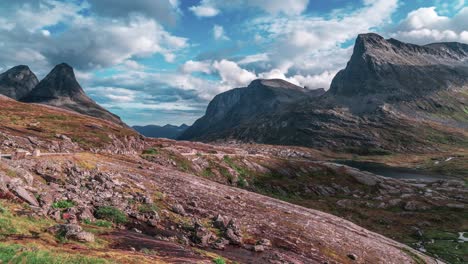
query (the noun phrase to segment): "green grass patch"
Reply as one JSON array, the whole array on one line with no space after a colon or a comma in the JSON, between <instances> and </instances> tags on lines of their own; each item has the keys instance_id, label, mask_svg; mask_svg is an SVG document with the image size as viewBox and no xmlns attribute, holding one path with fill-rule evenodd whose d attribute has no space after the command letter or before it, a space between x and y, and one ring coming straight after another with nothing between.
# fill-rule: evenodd
<instances>
[{"instance_id":1,"label":"green grass patch","mask_svg":"<svg viewBox=\"0 0 468 264\"><path fill-rule=\"evenodd\" d=\"M19 264L27 263L36 264L100 264L109 263L104 259L90 257L77 254L56 253L50 251L37 249L36 247L15 245L0 243L0 263Z\"/></svg>"},{"instance_id":2,"label":"green grass patch","mask_svg":"<svg viewBox=\"0 0 468 264\"><path fill-rule=\"evenodd\" d=\"M218 264L226 264L226 261L222 258L218 257L218 258L213 259L213 263Z\"/></svg>"},{"instance_id":3,"label":"green grass patch","mask_svg":"<svg viewBox=\"0 0 468 264\"><path fill-rule=\"evenodd\" d=\"M143 150L142 154L147 155L155 155L159 154L159 150L158 150L155 148L148 148L150 149Z\"/></svg>"},{"instance_id":4,"label":"green grass patch","mask_svg":"<svg viewBox=\"0 0 468 264\"><path fill-rule=\"evenodd\" d=\"M101 206L103 207L99 207L96 211L96 217L99 219L110 221L117 224L123 224L127 222L128 220L126 215L122 211L117 208L110 206Z\"/></svg>"},{"instance_id":5,"label":"green grass patch","mask_svg":"<svg viewBox=\"0 0 468 264\"><path fill-rule=\"evenodd\" d=\"M94 226L107 228L111 228L113 227L113 223L109 221L103 220L99 220L99 219L93 222L88 219L86 219L82 222L88 225L92 225Z\"/></svg>"},{"instance_id":6,"label":"green grass patch","mask_svg":"<svg viewBox=\"0 0 468 264\"><path fill-rule=\"evenodd\" d=\"M143 204L138 207L139 212L144 213L148 213L155 212L159 211L159 210L158 206L152 203L150 204Z\"/></svg>"},{"instance_id":7,"label":"green grass patch","mask_svg":"<svg viewBox=\"0 0 468 264\"><path fill-rule=\"evenodd\" d=\"M75 206L75 203L73 201L67 200L61 200L56 202L55 201L52 205L52 208L59 209L66 209L71 208Z\"/></svg>"}]
</instances>

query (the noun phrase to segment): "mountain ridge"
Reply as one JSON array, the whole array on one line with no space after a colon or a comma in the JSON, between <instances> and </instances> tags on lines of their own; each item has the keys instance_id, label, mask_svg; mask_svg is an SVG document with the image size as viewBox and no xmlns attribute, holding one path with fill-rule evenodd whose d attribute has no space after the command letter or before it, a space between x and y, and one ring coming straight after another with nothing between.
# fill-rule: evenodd
<instances>
[{"instance_id":1,"label":"mountain ridge","mask_svg":"<svg viewBox=\"0 0 468 264\"><path fill-rule=\"evenodd\" d=\"M180 134L184 132L189 126L185 124L183 124L179 126L171 125L172 124L167 124L163 126L155 125L138 126L136 125L131 127L141 134L147 137L157 138L161 138L174 139L178 138Z\"/></svg>"},{"instance_id":2,"label":"mountain ridge","mask_svg":"<svg viewBox=\"0 0 468 264\"><path fill-rule=\"evenodd\" d=\"M216 96L210 103L204 116L195 122L180 138L190 140L214 141L219 140L237 140L246 142L328 148L366 152L370 149L381 151L424 151L428 148L436 148L442 141L463 144L468 144L466 131L462 129L468 125L468 116L465 110L468 104L468 45L455 43L438 43L421 46L384 38L374 33L358 35L354 51L346 67L334 77L329 90L320 96L304 97L294 99L287 103L282 102L268 109L263 105L249 100L248 89L237 88ZM225 108L220 99L230 94L234 103L230 108ZM247 116L226 114L225 109L235 113L249 112ZM240 107L248 108L252 104L257 104L249 110ZM246 98L243 106L239 98ZM450 141L439 139L449 137ZM289 93L288 88L281 91Z\"/></svg>"}]
</instances>

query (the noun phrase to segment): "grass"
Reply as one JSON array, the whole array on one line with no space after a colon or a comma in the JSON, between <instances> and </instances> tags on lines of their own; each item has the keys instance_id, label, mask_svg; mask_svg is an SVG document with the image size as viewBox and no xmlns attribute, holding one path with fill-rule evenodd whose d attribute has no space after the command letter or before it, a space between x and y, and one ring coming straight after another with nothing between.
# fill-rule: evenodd
<instances>
[{"instance_id":1,"label":"grass","mask_svg":"<svg viewBox=\"0 0 468 264\"><path fill-rule=\"evenodd\" d=\"M222 258L218 257L218 258L213 259L213 263L218 264L226 264L226 261Z\"/></svg>"},{"instance_id":2,"label":"grass","mask_svg":"<svg viewBox=\"0 0 468 264\"><path fill-rule=\"evenodd\" d=\"M96 217L99 219L110 221L117 224L123 224L127 222L128 220L126 215L122 211L117 208L110 206L100 206L96 211Z\"/></svg>"},{"instance_id":3,"label":"grass","mask_svg":"<svg viewBox=\"0 0 468 264\"><path fill-rule=\"evenodd\" d=\"M155 212L159 211L159 210L158 206L152 203L153 204L143 204L138 207L139 212L144 213L148 213Z\"/></svg>"},{"instance_id":4,"label":"grass","mask_svg":"<svg viewBox=\"0 0 468 264\"><path fill-rule=\"evenodd\" d=\"M93 222L88 219L85 219L83 222L88 225L92 225L94 226L107 228L111 228L113 227L113 223L105 220L97 220Z\"/></svg>"},{"instance_id":5,"label":"grass","mask_svg":"<svg viewBox=\"0 0 468 264\"><path fill-rule=\"evenodd\" d=\"M58 253L46 250L42 250L37 248L33 246L23 246L14 244L10 244L0 243L0 263L23 264L21 263L42 264L101 264L108 263L105 259L90 257L77 254Z\"/></svg>"},{"instance_id":6,"label":"grass","mask_svg":"<svg viewBox=\"0 0 468 264\"><path fill-rule=\"evenodd\" d=\"M55 201L52 205L52 208L59 209L66 209L71 208L75 206L75 203L73 201L67 200L61 200L56 202Z\"/></svg>"},{"instance_id":7,"label":"grass","mask_svg":"<svg viewBox=\"0 0 468 264\"><path fill-rule=\"evenodd\" d=\"M155 148L148 148L150 149L143 150L142 154L147 155L155 155L159 154L159 151Z\"/></svg>"},{"instance_id":8,"label":"grass","mask_svg":"<svg viewBox=\"0 0 468 264\"><path fill-rule=\"evenodd\" d=\"M416 264L426 264L426 263L421 257L410 250L406 248L401 248L401 250L411 257Z\"/></svg>"}]
</instances>

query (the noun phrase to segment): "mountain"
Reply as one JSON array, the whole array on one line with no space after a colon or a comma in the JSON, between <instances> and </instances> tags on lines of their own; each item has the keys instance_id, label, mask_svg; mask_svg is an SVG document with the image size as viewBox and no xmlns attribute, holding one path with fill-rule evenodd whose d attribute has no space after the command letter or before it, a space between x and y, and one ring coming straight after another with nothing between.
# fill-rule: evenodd
<instances>
[{"instance_id":1,"label":"mountain","mask_svg":"<svg viewBox=\"0 0 468 264\"><path fill-rule=\"evenodd\" d=\"M162 138L175 139L179 137L189 126L185 124L178 126L167 124L168 125L160 126L156 125L138 126L131 127L141 134L147 137L158 138Z\"/></svg>"},{"instance_id":2,"label":"mountain","mask_svg":"<svg viewBox=\"0 0 468 264\"><path fill-rule=\"evenodd\" d=\"M83 114L99 118L120 124L123 124L119 117L111 113L99 105L87 96L76 79L73 68L67 64L63 63L54 67L54 69L42 80L41 80L29 94L21 99L21 101L31 103L37 103L49 105L70 110Z\"/></svg>"},{"instance_id":3,"label":"mountain","mask_svg":"<svg viewBox=\"0 0 468 264\"><path fill-rule=\"evenodd\" d=\"M0 94L4 95L13 99L18 100L22 98L28 94L39 82L37 78L34 73L30 70L28 66L23 65L19 65L12 68L5 72L0 75Z\"/></svg>"},{"instance_id":4,"label":"mountain","mask_svg":"<svg viewBox=\"0 0 468 264\"><path fill-rule=\"evenodd\" d=\"M238 88L219 94L209 104L205 116L198 120L180 136L180 139L207 138L214 138L221 137L235 127L247 123L255 123L259 116L268 115L273 112L285 111L288 107L296 102L305 98L311 98L319 96L326 92L322 89L314 90L309 90L279 79L266 80L260 79L253 81L247 88Z\"/></svg>"},{"instance_id":5,"label":"mountain","mask_svg":"<svg viewBox=\"0 0 468 264\"><path fill-rule=\"evenodd\" d=\"M256 97L251 86L270 81L266 80L256 80L247 88L235 89L216 96L209 105L205 115L179 137L183 139L208 141L219 140L236 140L271 144L294 145L345 150L362 153L370 152L383 153L387 151L423 151L436 148L441 144L468 144L467 126L468 128L468 45L459 43L437 43L422 46L400 42L394 39L386 39L376 34L370 33L357 36L353 53L345 69L341 70L333 79L330 89L321 96L301 96L301 90L291 89L293 85L283 81L275 81L275 90L281 91L281 95L273 93L264 101L260 97ZM266 85L264 89L271 89Z\"/></svg>"}]
</instances>

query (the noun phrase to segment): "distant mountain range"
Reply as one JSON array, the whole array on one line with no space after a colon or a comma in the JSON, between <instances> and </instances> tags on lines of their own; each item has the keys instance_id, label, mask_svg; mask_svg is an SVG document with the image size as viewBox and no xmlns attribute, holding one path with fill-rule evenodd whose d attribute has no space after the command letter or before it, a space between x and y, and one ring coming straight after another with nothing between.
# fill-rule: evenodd
<instances>
[{"instance_id":1,"label":"distant mountain range","mask_svg":"<svg viewBox=\"0 0 468 264\"><path fill-rule=\"evenodd\" d=\"M160 126L156 125L138 126L131 127L141 134L147 137L158 138L160 138L177 139L189 126L185 124L178 126L167 124L168 125Z\"/></svg>"},{"instance_id":2,"label":"distant mountain range","mask_svg":"<svg viewBox=\"0 0 468 264\"><path fill-rule=\"evenodd\" d=\"M0 75L0 93L16 100L24 102L45 104L69 110L110 121L118 124L125 125L118 116L111 113L99 105L86 95L75 77L73 68L67 64L63 63L56 66L44 79L39 82L33 72L26 66L17 66Z\"/></svg>"},{"instance_id":3,"label":"distant mountain range","mask_svg":"<svg viewBox=\"0 0 468 264\"><path fill-rule=\"evenodd\" d=\"M310 91L281 80L256 80L247 87L234 89L218 95L210 103L204 116L198 120L180 136L180 139L207 141L220 140L234 140L272 144L295 145L353 151L363 153L394 151L421 151L436 147L439 143L467 144L468 112L468 45L459 43L438 43L421 46L383 38L375 33L358 35L352 56L346 67L335 76L328 91Z\"/></svg>"}]
</instances>

